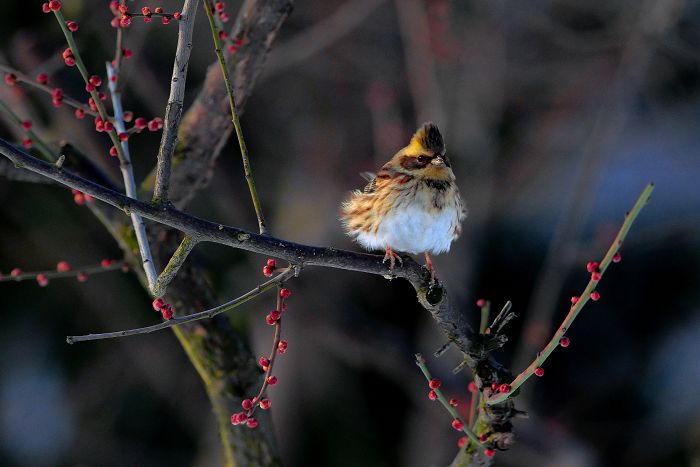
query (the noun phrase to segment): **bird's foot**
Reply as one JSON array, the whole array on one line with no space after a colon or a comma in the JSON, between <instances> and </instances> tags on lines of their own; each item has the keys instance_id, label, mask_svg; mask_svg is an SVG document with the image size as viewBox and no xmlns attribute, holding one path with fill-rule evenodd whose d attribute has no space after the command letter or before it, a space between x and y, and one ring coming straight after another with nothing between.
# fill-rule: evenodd
<instances>
[{"instance_id":1,"label":"bird's foot","mask_svg":"<svg viewBox=\"0 0 700 467\"><path fill-rule=\"evenodd\" d=\"M426 268L427 268L431 275L431 279L430 284L434 284L437 280L437 276L431 259L427 251L424 252L424 253L426 261Z\"/></svg>"},{"instance_id":2,"label":"bird's foot","mask_svg":"<svg viewBox=\"0 0 700 467\"><path fill-rule=\"evenodd\" d=\"M394 269L395 265L397 259L402 266L403 264L401 257L398 254L394 253L391 247L387 247L385 255L383 260L382 263L389 261L389 269L392 270Z\"/></svg>"}]
</instances>

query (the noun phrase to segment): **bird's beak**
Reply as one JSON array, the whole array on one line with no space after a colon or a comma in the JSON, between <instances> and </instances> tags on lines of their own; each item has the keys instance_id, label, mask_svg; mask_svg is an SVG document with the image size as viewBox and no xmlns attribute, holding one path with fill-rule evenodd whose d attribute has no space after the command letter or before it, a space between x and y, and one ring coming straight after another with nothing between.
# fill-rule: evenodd
<instances>
[{"instance_id":1,"label":"bird's beak","mask_svg":"<svg viewBox=\"0 0 700 467\"><path fill-rule=\"evenodd\" d=\"M443 167L446 165L444 160L441 156L437 156L431 160L431 164L437 167Z\"/></svg>"}]
</instances>

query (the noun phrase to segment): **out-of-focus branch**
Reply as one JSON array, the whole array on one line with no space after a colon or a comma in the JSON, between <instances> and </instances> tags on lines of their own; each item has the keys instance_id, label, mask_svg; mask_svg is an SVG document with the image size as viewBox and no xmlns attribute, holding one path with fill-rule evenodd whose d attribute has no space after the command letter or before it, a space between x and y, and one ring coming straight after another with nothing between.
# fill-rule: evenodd
<instances>
[{"instance_id":1,"label":"out-of-focus branch","mask_svg":"<svg viewBox=\"0 0 700 467\"><path fill-rule=\"evenodd\" d=\"M165 113L163 130L157 158L156 177L153 198L154 203L167 203L170 180L171 161L175 148L178 130L182 115L187 73L192 45L192 37L199 0L185 0L182 11L182 16L179 22L179 31L171 81L170 93Z\"/></svg>"}]
</instances>

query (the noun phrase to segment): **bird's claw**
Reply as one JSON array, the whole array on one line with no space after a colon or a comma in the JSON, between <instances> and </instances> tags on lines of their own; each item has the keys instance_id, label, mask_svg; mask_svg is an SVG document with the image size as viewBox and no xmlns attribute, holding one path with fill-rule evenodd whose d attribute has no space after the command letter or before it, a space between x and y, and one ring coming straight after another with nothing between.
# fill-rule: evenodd
<instances>
[{"instance_id":1,"label":"bird's claw","mask_svg":"<svg viewBox=\"0 0 700 467\"><path fill-rule=\"evenodd\" d=\"M382 263L385 263L388 259L389 263L389 269L392 270L394 269L397 258L400 264L400 265L404 265L402 259L398 254L394 253L392 249L389 247L387 247L386 250Z\"/></svg>"}]
</instances>

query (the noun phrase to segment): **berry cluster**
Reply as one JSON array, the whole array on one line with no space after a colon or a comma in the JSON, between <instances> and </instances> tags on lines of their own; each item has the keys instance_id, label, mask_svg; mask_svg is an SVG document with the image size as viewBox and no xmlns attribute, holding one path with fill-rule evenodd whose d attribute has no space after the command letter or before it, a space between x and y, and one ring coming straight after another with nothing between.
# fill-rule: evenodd
<instances>
[{"instance_id":1,"label":"berry cluster","mask_svg":"<svg viewBox=\"0 0 700 467\"><path fill-rule=\"evenodd\" d=\"M162 298L157 298L152 301L152 306L155 311L160 311L164 320L170 320L174 318L174 313L171 305L166 303Z\"/></svg>"},{"instance_id":2,"label":"berry cluster","mask_svg":"<svg viewBox=\"0 0 700 467\"><path fill-rule=\"evenodd\" d=\"M133 17L142 17L145 23L150 23L154 17L161 17L161 23L165 25L169 24L172 19L176 20L180 20L182 16L181 12L177 11L173 13L165 13L162 7L156 7L152 9L146 6L142 8L140 13L133 13L129 11L129 7L125 4L121 4L117 0L112 0L109 5L110 9L115 16L110 23L113 28L128 28L132 23Z\"/></svg>"},{"instance_id":3,"label":"berry cluster","mask_svg":"<svg viewBox=\"0 0 700 467\"><path fill-rule=\"evenodd\" d=\"M280 339L281 331L281 318L283 313L287 308L286 300L291 296L291 291L286 288L280 288L276 301L277 307L266 315L265 320L268 325L275 326L275 336L273 342L273 352L268 356L261 356L258 361L261 368L265 375L262 385L255 397L243 399L241 403L243 411L232 414L230 421L234 425L240 425L244 424L250 428L255 428L258 424L257 419L253 416L256 409L259 408L265 410L269 409L271 405L271 401L263 396L268 386L273 386L277 384L278 378L272 374L273 367L276 355L286 353L288 346L288 341ZM263 269L263 274L267 277L272 276L273 272L276 268L276 263L274 259L268 259Z\"/></svg>"}]
</instances>

